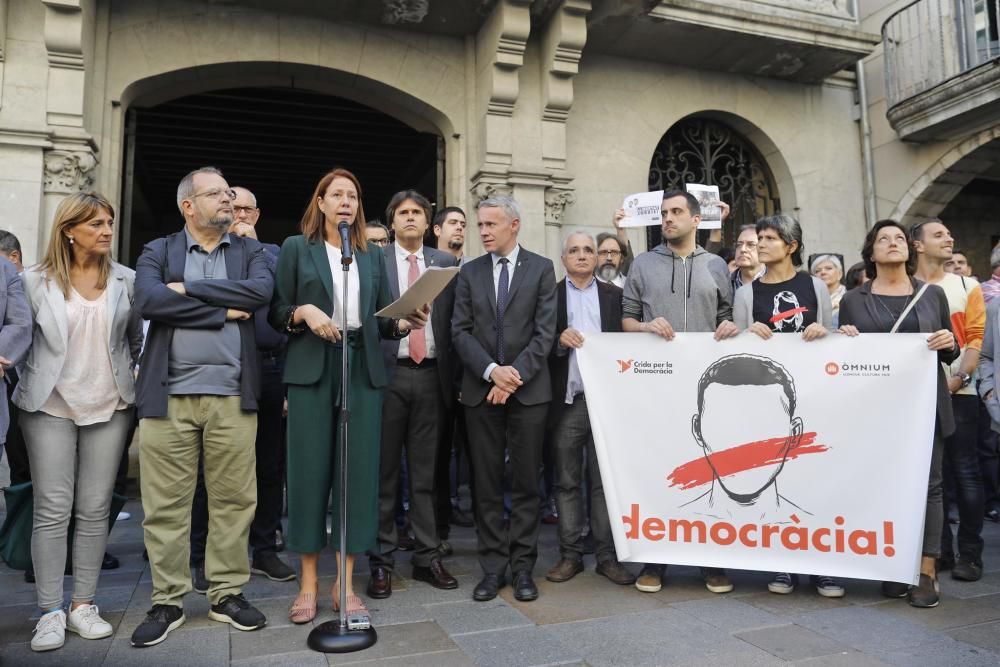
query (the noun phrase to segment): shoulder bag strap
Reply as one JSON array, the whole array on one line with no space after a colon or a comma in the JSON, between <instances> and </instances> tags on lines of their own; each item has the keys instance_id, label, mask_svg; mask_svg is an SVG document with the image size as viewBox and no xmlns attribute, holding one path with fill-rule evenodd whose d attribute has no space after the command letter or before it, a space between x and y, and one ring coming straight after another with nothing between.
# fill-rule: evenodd
<instances>
[{"instance_id":1,"label":"shoulder bag strap","mask_svg":"<svg viewBox=\"0 0 1000 667\"><path fill-rule=\"evenodd\" d=\"M924 283L920 289L904 310L902 312L889 333L896 333L904 320L925 292L930 284Z\"/></svg>"}]
</instances>

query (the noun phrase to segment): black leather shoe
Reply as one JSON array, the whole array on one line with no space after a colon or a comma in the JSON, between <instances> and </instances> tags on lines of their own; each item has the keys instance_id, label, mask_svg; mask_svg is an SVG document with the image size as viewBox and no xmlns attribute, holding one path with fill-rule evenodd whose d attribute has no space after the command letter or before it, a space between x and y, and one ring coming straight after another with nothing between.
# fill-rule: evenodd
<instances>
[{"instance_id":1,"label":"black leather shoe","mask_svg":"<svg viewBox=\"0 0 1000 667\"><path fill-rule=\"evenodd\" d=\"M102 561L101 570L109 570L118 569L120 566L120 562L118 558L106 552L105 553Z\"/></svg>"},{"instance_id":2,"label":"black leather shoe","mask_svg":"<svg viewBox=\"0 0 1000 667\"><path fill-rule=\"evenodd\" d=\"M367 592L368 596L374 599L383 599L388 598L392 595L391 573L387 568L380 566L374 566L371 571L371 575L367 587Z\"/></svg>"},{"instance_id":3,"label":"black leather shoe","mask_svg":"<svg viewBox=\"0 0 1000 667\"><path fill-rule=\"evenodd\" d=\"M427 583L436 588L446 590L454 589L458 587L458 582L445 568L439 559L434 559L427 567L417 566L413 566L413 579Z\"/></svg>"},{"instance_id":4,"label":"black leather shoe","mask_svg":"<svg viewBox=\"0 0 1000 667\"><path fill-rule=\"evenodd\" d=\"M504 587L507 584L502 576L495 574L485 574L481 581L476 586L473 593L473 599L477 601L488 601L493 599L497 596L499 589Z\"/></svg>"},{"instance_id":5,"label":"black leather shoe","mask_svg":"<svg viewBox=\"0 0 1000 667\"><path fill-rule=\"evenodd\" d=\"M524 602L537 600L538 596L538 590L533 580L530 572L525 569L514 574L513 579L514 597L518 600Z\"/></svg>"}]
</instances>

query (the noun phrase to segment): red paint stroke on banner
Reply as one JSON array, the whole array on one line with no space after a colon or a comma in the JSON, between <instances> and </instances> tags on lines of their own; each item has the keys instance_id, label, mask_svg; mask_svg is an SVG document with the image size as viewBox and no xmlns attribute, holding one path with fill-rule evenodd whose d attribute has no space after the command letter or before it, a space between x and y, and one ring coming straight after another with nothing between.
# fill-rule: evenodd
<instances>
[{"instance_id":1,"label":"red paint stroke on banner","mask_svg":"<svg viewBox=\"0 0 1000 667\"><path fill-rule=\"evenodd\" d=\"M683 491L712 482L715 477L713 467L720 477L725 477L756 468L777 464L782 461L782 451L786 446L789 436L782 436L743 444L711 454L711 466L704 456L676 467L667 478L671 486L679 486ZM815 443L817 432L809 432L802 435L797 446L788 451L784 458L788 460L793 460L803 455L823 453L830 449L825 445Z\"/></svg>"},{"instance_id":2,"label":"red paint stroke on banner","mask_svg":"<svg viewBox=\"0 0 1000 667\"><path fill-rule=\"evenodd\" d=\"M808 312L808 307L798 307L793 309L774 314L770 320L772 324L782 320L788 319L798 314Z\"/></svg>"}]
</instances>

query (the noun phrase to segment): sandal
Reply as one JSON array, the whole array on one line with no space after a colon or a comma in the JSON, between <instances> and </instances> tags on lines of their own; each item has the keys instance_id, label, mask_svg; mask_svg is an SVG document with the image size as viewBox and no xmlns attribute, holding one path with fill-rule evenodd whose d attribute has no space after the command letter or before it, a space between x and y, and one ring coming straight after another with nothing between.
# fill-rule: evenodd
<instances>
[{"instance_id":1,"label":"sandal","mask_svg":"<svg viewBox=\"0 0 1000 667\"><path fill-rule=\"evenodd\" d=\"M303 592L298 595L290 609L288 616L290 621L295 624L303 624L311 622L315 618L317 611L316 594L311 592Z\"/></svg>"}]
</instances>

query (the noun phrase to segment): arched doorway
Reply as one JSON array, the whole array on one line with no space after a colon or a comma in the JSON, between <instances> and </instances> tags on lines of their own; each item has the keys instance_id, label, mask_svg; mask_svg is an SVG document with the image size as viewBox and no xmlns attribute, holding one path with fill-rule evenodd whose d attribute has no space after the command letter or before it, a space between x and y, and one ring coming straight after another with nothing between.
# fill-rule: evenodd
<instances>
[{"instance_id":1,"label":"arched doorway","mask_svg":"<svg viewBox=\"0 0 1000 667\"><path fill-rule=\"evenodd\" d=\"M185 172L209 164L222 170L230 184L244 186L256 194L262 213L257 232L262 240L277 243L297 232L297 223L320 175L338 165L356 172L362 185L367 218L382 218L385 205L395 191L414 187L435 203L443 193L444 164L441 135L419 131L389 115L358 102L300 88L264 87L224 89L198 93L147 106L133 104L127 112L122 197L122 227L120 258L133 265L145 242L179 229L181 222L176 205L176 185Z\"/></svg>"},{"instance_id":2,"label":"arched doorway","mask_svg":"<svg viewBox=\"0 0 1000 667\"><path fill-rule=\"evenodd\" d=\"M719 186L721 199L731 205L730 219L725 226L723 243L729 245L735 242L733 231L745 224L753 224L758 217L780 211L780 199L775 179L767 163L753 144L739 132L720 120L699 116L692 116L675 123L662 137L654 152L650 165L648 181L649 190L684 189L685 183L698 183ZM662 242L660 227L647 227L647 241L650 248ZM701 232L699 236L707 236L707 232Z\"/></svg>"}]
</instances>

